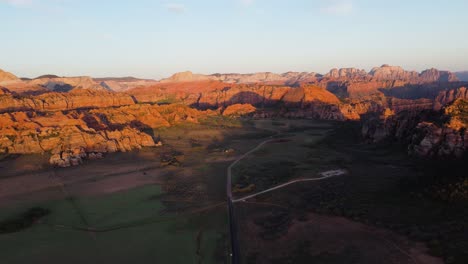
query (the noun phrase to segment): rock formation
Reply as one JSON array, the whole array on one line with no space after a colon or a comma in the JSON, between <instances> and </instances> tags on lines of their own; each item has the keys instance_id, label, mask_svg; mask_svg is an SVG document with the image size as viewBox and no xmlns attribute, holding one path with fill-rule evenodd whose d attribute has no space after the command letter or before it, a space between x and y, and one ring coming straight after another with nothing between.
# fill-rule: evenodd
<instances>
[{"instance_id":1,"label":"rock formation","mask_svg":"<svg viewBox=\"0 0 468 264\"><path fill-rule=\"evenodd\" d=\"M461 88L447 90L445 91L441 91L434 101L434 107L433 105L434 110L438 111L438 110L442 109L442 107L451 103L458 99L461 99L468 100L468 89L465 87L459 87Z\"/></svg>"},{"instance_id":2,"label":"rock formation","mask_svg":"<svg viewBox=\"0 0 468 264\"><path fill-rule=\"evenodd\" d=\"M44 77L46 78L42 78L31 80L28 84L33 86L38 85L43 87L51 91L66 92L75 89L103 90L106 89L100 85L96 82L90 77L68 77L50 78Z\"/></svg>"},{"instance_id":3,"label":"rock formation","mask_svg":"<svg viewBox=\"0 0 468 264\"><path fill-rule=\"evenodd\" d=\"M468 101L465 99L457 99L449 105L446 105L442 111L427 110L419 111L415 110L407 111L403 111L397 114L383 115L379 116L371 115L364 120L362 128L362 135L367 139L376 142L384 140L394 140L402 142L408 145L408 153L424 157L461 157L465 154L468 147Z\"/></svg>"},{"instance_id":4,"label":"rock formation","mask_svg":"<svg viewBox=\"0 0 468 264\"><path fill-rule=\"evenodd\" d=\"M277 74L269 72L261 72L263 73L243 74L217 74L209 75L208 77L213 80L221 81L226 83L245 84L253 84L260 83L264 84L293 85L297 83L313 82L318 80L320 75L313 73L301 72L303 73L295 72L289 72L281 74Z\"/></svg>"},{"instance_id":5,"label":"rock formation","mask_svg":"<svg viewBox=\"0 0 468 264\"><path fill-rule=\"evenodd\" d=\"M41 111L62 110L69 110L83 108L90 108L111 107L135 104L135 102L132 97L126 94L105 91L85 90L76 90L66 93L47 93L36 96L25 96L17 95L8 91L8 89L3 89L3 93L0 93L0 112L22 111L29 110Z\"/></svg>"},{"instance_id":6,"label":"rock formation","mask_svg":"<svg viewBox=\"0 0 468 264\"><path fill-rule=\"evenodd\" d=\"M11 73L7 72L4 71L0 69L0 83L5 82L14 81L19 80L18 77L17 77Z\"/></svg>"},{"instance_id":7,"label":"rock formation","mask_svg":"<svg viewBox=\"0 0 468 264\"><path fill-rule=\"evenodd\" d=\"M93 79L96 81L103 87L108 90L118 92L126 91L134 88L147 86L154 85L159 82L152 80L139 79L131 77L130 77L127 77L123 78L101 78Z\"/></svg>"},{"instance_id":8,"label":"rock formation","mask_svg":"<svg viewBox=\"0 0 468 264\"><path fill-rule=\"evenodd\" d=\"M181 72L177 73L166 79L161 80L162 83L169 82L185 82L202 81L206 81L211 79L207 76L199 74L194 74L190 71L184 71L186 72Z\"/></svg>"},{"instance_id":9,"label":"rock formation","mask_svg":"<svg viewBox=\"0 0 468 264\"><path fill-rule=\"evenodd\" d=\"M363 124L362 133L368 141L378 141L388 139L398 140L407 144L410 153L425 156L460 156L466 151L466 102L468 95L465 83L457 81L452 73L430 69L419 73L404 70L400 67L384 65L375 68L369 73L354 68L334 69L324 76L313 73L290 72L282 74L269 73L200 75L189 72L179 73L159 82L132 78L116 78L92 79L88 77L65 78L50 75L32 80L22 80L11 78L0 87L0 152L11 153L51 153L51 163L58 166L79 165L83 160L103 157L103 153L121 151L155 145L152 130L184 122L196 122L211 115L269 117L306 118L333 120L361 120ZM125 90L125 92L114 92L108 90Z\"/></svg>"},{"instance_id":10,"label":"rock formation","mask_svg":"<svg viewBox=\"0 0 468 264\"><path fill-rule=\"evenodd\" d=\"M268 72L263 72L247 74L239 74L235 73L227 74L221 74L219 73L210 75L194 74L190 71L177 73L169 78L160 81L164 83L171 82L188 82L213 80L231 84L258 84L295 85L309 83L317 85L321 82L326 85L329 81L342 81L351 82L358 81L373 82L387 84L378 88L390 87L394 87L398 84L406 84L408 83L415 84L437 82L454 82L458 80L455 74L447 71L442 71L432 68L419 73L415 71L407 71L398 66L390 66L385 64L379 67L374 67L369 73L361 69L351 68L333 69L323 76L317 73L297 72L290 72L279 74ZM393 84L391 82L400 82Z\"/></svg>"},{"instance_id":11,"label":"rock formation","mask_svg":"<svg viewBox=\"0 0 468 264\"><path fill-rule=\"evenodd\" d=\"M333 68L335 69L330 70L330 72L324 76L325 78L336 79L342 79L351 80L360 79L364 79L368 78L368 75L366 71L354 68L345 68L339 69Z\"/></svg>"},{"instance_id":12,"label":"rock formation","mask_svg":"<svg viewBox=\"0 0 468 264\"><path fill-rule=\"evenodd\" d=\"M420 79L424 82L454 82L459 81L459 80L456 75L448 71L440 71L434 68L432 68L422 72L419 76Z\"/></svg>"},{"instance_id":13,"label":"rock formation","mask_svg":"<svg viewBox=\"0 0 468 264\"><path fill-rule=\"evenodd\" d=\"M222 113L222 115L227 116L242 116L250 114L255 112L256 110L256 108L250 104L235 104L227 107Z\"/></svg>"},{"instance_id":14,"label":"rock formation","mask_svg":"<svg viewBox=\"0 0 468 264\"><path fill-rule=\"evenodd\" d=\"M417 72L413 71L406 71L402 68L398 66L390 66L386 64L385 64L380 67L374 67L369 73L369 74L374 80L381 81L389 81L400 80L405 81L416 80L419 78L419 74Z\"/></svg>"},{"instance_id":15,"label":"rock formation","mask_svg":"<svg viewBox=\"0 0 468 264\"><path fill-rule=\"evenodd\" d=\"M0 153L15 153L19 154L32 153L52 153L50 163L59 166L67 166L80 164L84 159L92 159L102 157L102 153L122 151L122 152L145 147L156 146L151 132L153 128L167 127L184 122L196 122L200 119L217 113L213 111L199 111L183 105L171 105L161 106L160 105L134 105L117 108L103 108L92 110L83 110L63 112L59 111L40 112L32 111L22 111L0 114Z\"/></svg>"}]
</instances>

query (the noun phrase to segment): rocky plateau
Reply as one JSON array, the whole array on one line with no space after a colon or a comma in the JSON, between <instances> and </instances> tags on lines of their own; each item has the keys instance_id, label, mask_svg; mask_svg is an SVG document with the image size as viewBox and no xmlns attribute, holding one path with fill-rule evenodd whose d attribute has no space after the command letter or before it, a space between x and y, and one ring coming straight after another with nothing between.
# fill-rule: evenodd
<instances>
[{"instance_id":1,"label":"rocky plateau","mask_svg":"<svg viewBox=\"0 0 468 264\"><path fill-rule=\"evenodd\" d=\"M256 118L277 117L321 119L343 121L350 120L362 122L362 137L371 142L394 140L407 144L409 154L427 157L460 157L465 155L468 137L466 130L467 118L466 103L468 99L467 83L460 81L452 72L430 69L422 72L408 71L396 66L383 65L368 72L356 68L333 69L326 74L290 72L282 74L266 73L242 74L219 74L205 75L183 72L159 81L138 79L130 77L118 78L62 77L47 75L32 79L20 79L10 73L0 71L0 152L20 154L47 153L51 156L50 163L57 166L68 166L80 164L84 159L101 158L105 153L130 150L158 145L159 139L154 136L154 129L170 126L182 122L194 122L213 115L236 117L249 116Z\"/></svg>"}]
</instances>

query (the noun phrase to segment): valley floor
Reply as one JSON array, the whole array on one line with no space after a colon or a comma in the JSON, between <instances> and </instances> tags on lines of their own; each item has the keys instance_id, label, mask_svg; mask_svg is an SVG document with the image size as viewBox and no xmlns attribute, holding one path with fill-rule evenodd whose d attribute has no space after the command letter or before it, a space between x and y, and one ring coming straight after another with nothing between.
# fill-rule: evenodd
<instances>
[{"instance_id":1,"label":"valley floor","mask_svg":"<svg viewBox=\"0 0 468 264\"><path fill-rule=\"evenodd\" d=\"M328 122L278 119L274 120L243 120L225 125L184 125L155 131L163 140L164 146L160 148L149 148L134 152L109 154L103 160L87 161L83 166L53 170L47 166L47 158L38 155L11 157L2 157L0 161L0 222L13 218L33 206L50 209L50 213L19 232L0 234L0 246L4 263L81 263L85 262L142 263L229 263L229 235L226 199L226 169L232 162L272 135L274 139L238 163L233 169L233 191L235 198L241 198L292 180L322 177L323 172L336 172L329 180L296 183L234 204L238 222L243 263L321 263L441 263L440 259L430 256L426 245L430 246L431 252L457 264L466 257L463 247L468 241L463 232L448 229L466 225L467 206L448 204L425 197L413 183L422 173L419 163L408 158L400 148L362 144L355 137L355 126ZM436 228L445 228L444 233L433 235Z\"/></svg>"}]
</instances>

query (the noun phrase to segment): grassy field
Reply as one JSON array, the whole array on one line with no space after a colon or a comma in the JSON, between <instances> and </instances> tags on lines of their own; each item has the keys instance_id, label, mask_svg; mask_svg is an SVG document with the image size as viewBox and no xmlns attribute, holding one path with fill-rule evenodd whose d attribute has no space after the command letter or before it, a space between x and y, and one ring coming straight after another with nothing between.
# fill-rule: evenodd
<instances>
[{"instance_id":1,"label":"grassy field","mask_svg":"<svg viewBox=\"0 0 468 264\"><path fill-rule=\"evenodd\" d=\"M17 214L33 205L47 208L53 213L44 217L32 227L20 232L0 235L0 246L2 250L2 263L131 263L219 263L226 251L223 247L225 232L223 224L226 220L225 208L222 206L197 213L184 212L176 213L167 213L162 202L153 198L161 194L161 188L157 186L145 186L134 189L102 196L86 197L52 201L36 204L23 204L14 208L2 208L0 215L0 220ZM86 231L81 228L91 228L97 231ZM221 242L221 252L219 246Z\"/></svg>"},{"instance_id":2,"label":"grassy field","mask_svg":"<svg viewBox=\"0 0 468 264\"><path fill-rule=\"evenodd\" d=\"M214 120L205 120L200 124L181 125L166 129L155 130L154 134L162 138L164 146L160 148L143 149L135 152L109 154L103 160L86 162L82 166L63 169L51 169L44 166L47 157L36 156L2 157L1 164L5 178L0 181L0 221L15 219L31 207L38 207L50 210L50 214L43 217L30 227L15 233L0 234L0 246L4 263L84 263L88 262L121 263L229 263L229 240L226 204L226 168L236 156L243 153L263 138L274 133L255 127L247 121L219 118ZM178 162L171 165L163 165L162 156L175 156ZM18 169L27 164L41 164L25 169Z\"/></svg>"},{"instance_id":3,"label":"grassy field","mask_svg":"<svg viewBox=\"0 0 468 264\"><path fill-rule=\"evenodd\" d=\"M263 135L263 139L269 135L273 135L273 142L267 144L241 161L233 170L233 175L234 191L237 196L243 196L270 188L293 179L318 177L318 173L327 170L338 168L336 166L328 164L319 165L315 164L310 164L307 159L308 146L316 143L324 139L327 133L331 131L334 123L302 120L256 120L254 126L270 133Z\"/></svg>"}]
</instances>

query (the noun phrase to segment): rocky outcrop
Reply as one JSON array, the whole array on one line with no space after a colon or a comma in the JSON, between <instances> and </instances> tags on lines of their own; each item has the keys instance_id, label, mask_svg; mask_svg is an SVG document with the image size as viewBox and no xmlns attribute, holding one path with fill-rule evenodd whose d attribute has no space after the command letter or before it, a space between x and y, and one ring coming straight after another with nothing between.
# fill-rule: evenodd
<instances>
[{"instance_id":1,"label":"rocky outcrop","mask_svg":"<svg viewBox=\"0 0 468 264\"><path fill-rule=\"evenodd\" d=\"M26 96L16 95L10 92L4 92L9 90L5 88L3 94L0 94L0 112L25 111L32 111L30 110L41 111L70 110L84 108L116 107L126 105L136 104L130 95L105 91L85 90L80 89L65 93L47 93L36 96Z\"/></svg>"},{"instance_id":2,"label":"rocky outcrop","mask_svg":"<svg viewBox=\"0 0 468 264\"><path fill-rule=\"evenodd\" d=\"M167 83L128 91L138 102L179 102L199 108L210 108L215 109L235 104L250 104L258 108L269 107L277 107L281 105L291 108L308 109L305 113L300 115L310 117L315 115L311 111L320 111L319 117L328 116L326 120L332 118L339 120L347 119L358 120L367 113L379 113L388 108L397 113L404 111L418 111L434 109L435 100L427 98L415 99L402 99L394 97L388 97L376 88L386 85L398 85L399 81L385 82L361 81L349 84L348 89L352 91L368 87L360 96L340 99L326 89L313 85L302 85L298 87L292 87L276 85L245 84L241 85L230 84L214 81L207 81L203 82ZM466 88L460 88L457 93L451 89L442 91L448 94L443 97L441 93L438 100L443 106L456 98L466 95ZM330 113L326 114L324 109L329 109ZM377 94L369 92L377 89ZM321 104L320 110L316 107ZM298 114L297 110L294 115Z\"/></svg>"},{"instance_id":3,"label":"rocky outcrop","mask_svg":"<svg viewBox=\"0 0 468 264\"><path fill-rule=\"evenodd\" d=\"M409 143L408 148L409 153L424 157L462 157L466 152L468 144L468 131L466 131L466 127L463 129L456 129L446 126L439 126L430 122L421 122L416 127Z\"/></svg>"},{"instance_id":4,"label":"rocky outcrop","mask_svg":"<svg viewBox=\"0 0 468 264\"><path fill-rule=\"evenodd\" d=\"M103 78L94 80L90 77L83 76L81 77L57 77L59 76L49 74L40 76L34 79L13 79L9 81L0 82L4 86L13 91L20 93L41 91L42 93L47 92L66 92L77 89L95 90L100 91L106 90L111 91L123 91L137 87L151 85L157 83L155 80L145 80L133 78Z\"/></svg>"},{"instance_id":5,"label":"rocky outcrop","mask_svg":"<svg viewBox=\"0 0 468 264\"><path fill-rule=\"evenodd\" d=\"M253 84L258 83L267 84L288 85L292 85L300 83L313 82L317 81L321 77L318 73L296 72L288 72L281 74L277 74L269 72L260 72L262 73L244 74L217 74L209 75L208 77L213 80L221 81L226 83L245 84Z\"/></svg>"},{"instance_id":6,"label":"rocky outcrop","mask_svg":"<svg viewBox=\"0 0 468 264\"><path fill-rule=\"evenodd\" d=\"M325 78L336 79L344 79L351 80L362 79L366 79L369 77L367 72L365 70L353 68L343 68L339 69L333 68L335 69L330 70L330 72L324 76Z\"/></svg>"},{"instance_id":7,"label":"rocky outcrop","mask_svg":"<svg viewBox=\"0 0 468 264\"><path fill-rule=\"evenodd\" d=\"M429 69L420 73L413 71L407 71L398 66L383 65L380 67L375 67L368 74L364 71L353 68L335 69L332 70L315 84L319 86L324 87L338 96L342 98L350 98L359 99L367 96L383 94L406 99L428 98L432 99L440 91L444 89L453 88L453 85L457 83L458 79L453 73L446 71L440 71L436 69Z\"/></svg>"},{"instance_id":8,"label":"rocky outcrop","mask_svg":"<svg viewBox=\"0 0 468 264\"><path fill-rule=\"evenodd\" d=\"M159 82L152 80L145 80L133 78L104 78L99 81L99 84L107 90L118 92L122 92L125 91L139 87L143 87L157 84Z\"/></svg>"},{"instance_id":9,"label":"rocky outcrop","mask_svg":"<svg viewBox=\"0 0 468 264\"><path fill-rule=\"evenodd\" d=\"M197 123L198 119L217 114L215 111L199 111L184 105L169 105L163 106L139 104L117 108L105 108L90 110L69 111L65 113L61 111L44 112L22 111L0 114L0 153L14 153L18 154L37 153L51 153L51 163L58 166L66 166L79 164L85 159L101 158L104 153L121 151L122 152L145 147L156 146L152 132L154 128L167 127L184 122Z\"/></svg>"},{"instance_id":10,"label":"rocky outcrop","mask_svg":"<svg viewBox=\"0 0 468 264\"><path fill-rule=\"evenodd\" d=\"M319 87L312 85L304 85L297 87L280 86L274 85L244 84L238 85L212 81L205 82L188 82L183 85L175 83L159 84L150 88L149 87L128 91L137 101L152 102L179 102L202 109L207 108L215 109L228 107L234 105L242 105L249 104L259 109L267 107L270 108L276 108L280 110L273 113L268 113L264 111L257 111L254 115L258 117L278 116L300 118L314 118L332 120L344 120L349 118L345 112L340 109L342 102L334 95L324 88Z\"/></svg>"},{"instance_id":11,"label":"rocky outcrop","mask_svg":"<svg viewBox=\"0 0 468 264\"><path fill-rule=\"evenodd\" d=\"M190 71L184 71L186 72L181 72L177 73L166 79L164 79L160 81L161 83L172 82L185 82L202 81L206 81L211 79L208 76L200 74L194 74Z\"/></svg>"},{"instance_id":12,"label":"rocky outcrop","mask_svg":"<svg viewBox=\"0 0 468 264\"><path fill-rule=\"evenodd\" d=\"M143 133L129 126L124 125L120 126L111 126L102 124L105 129L97 130L89 126L86 121L87 115L75 112L67 114L56 112L40 115L34 112L16 112L14 113L4 114L0 115L0 129L1 133L0 148L0 152L9 153L40 153L51 152L54 154L82 148L89 152L107 152L126 151L143 146L150 146L154 144L151 136Z\"/></svg>"},{"instance_id":13,"label":"rocky outcrop","mask_svg":"<svg viewBox=\"0 0 468 264\"><path fill-rule=\"evenodd\" d=\"M286 86L260 85L237 85L233 84L229 85L221 82L213 81L205 82L189 82L182 84L178 83L166 84L161 84L144 88L131 90L127 92L135 97L138 102L164 102L168 101L175 102L179 102L201 108L214 108L225 107L234 104L250 104L258 107L271 106L283 103L292 106L305 106L311 103L320 102L334 104L338 104L340 101L336 96L324 89L316 86L308 85L293 88Z\"/></svg>"},{"instance_id":14,"label":"rocky outcrop","mask_svg":"<svg viewBox=\"0 0 468 264\"><path fill-rule=\"evenodd\" d=\"M413 71L406 71L402 68L398 66L392 66L385 64L380 67L374 67L369 73L369 74L374 80L381 81L389 81L400 80L405 81L416 80L419 78L419 74L417 72Z\"/></svg>"},{"instance_id":15,"label":"rocky outcrop","mask_svg":"<svg viewBox=\"0 0 468 264\"><path fill-rule=\"evenodd\" d=\"M465 152L466 140L466 101L468 97L467 89L449 73L432 69L419 73L405 71L399 67L384 65L368 73L354 68L334 69L324 76L313 73L290 72L282 74L267 73L198 75L190 72L180 73L160 82L130 78L93 80L87 77L65 78L46 76L33 80L14 80L2 86L15 89L0 88L0 153L51 153L50 162L57 166L77 165L87 159L101 158L106 153L136 149L147 146L155 146L153 129L170 126L183 122L197 123L200 119L213 115L235 116L306 118L333 120L363 120L362 134L369 141L392 139L406 143L411 154L426 156L460 156ZM125 89L141 81L145 83L124 93L107 91L113 89ZM38 93L24 93L33 86Z\"/></svg>"},{"instance_id":16,"label":"rocky outcrop","mask_svg":"<svg viewBox=\"0 0 468 264\"><path fill-rule=\"evenodd\" d=\"M58 78L42 78L31 80L28 84L33 86L38 85L43 87L51 91L64 92L70 91L74 89L79 89L100 90L104 90L105 88L96 82L90 77L60 77Z\"/></svg>"},{"instance_id":17,"label":"rocky outcrop","mask_svg":"<svg viewBox=\"0 0 468 264\"><path fill-rule=\"evenodd\" d=\"M452 82L459 81L455 74L447 71L440 71L433 68L425 70L420 73L413 71L407 71L402 68L398 66L390 66L385 64L380 67L376 67L371 70L369 74L371 75L373 80L382 81L405 81L409 83L421 83L444 82Z\"/></svg>"},{"instance_id":18,"label":"rocky outcrop","mask_svg":"<svg viewBox=\"0 0 468 264\"><path fill-rule=\"evenodd\" d=\"M290 72L279 74L268 72L263 72L247 74L239 74L235 73L229 74L221 74L219 73L210 75L194 74L188 71L174 74L172 77L161 80L161 82L182 82L205 81L211 80L234 84L256 84L297 85L306 83L317 84L321 82L326 84L331 81L341 81L352 82L356 81L375 82L387 82L387 84L378 88L383 88L392 84L391 82L399 81L403 84L412 83L412 84L438 82L454 82L458 80L455 74L447 71L441 71L432 68L419 73L415 71L407 71L398 66L391 66L385 64L379 67L374 67L369 73L362 69L350 68L333 69L323 76L317 73L297 72Z\"/></svg>"},{"instance_id":19,"label":"rocky outcrop","mask_svg":"<svg viewBox=\"0 0 468 264\"><path fill-rule=\"evenodd\" d=\"M349 99L345 101L339 105L340 111L346 119L351 120L360 120L361 116L365 115L369 113L379 113L384 111L388 107L388 103L384 97L375 96L373 97L368 97L361 100L357 100Z\"/></svg>"},{"instance_id":20,"label":"rocky outcrop","mask_svg":"<svg viewBox=\"0 0 468 264\"><path fill-rule=\"evenodd\" d=\"M412 100L410 99L402 99L391 97L390 97L386 99L388 103L387 104L388 108L389 108L396 113L403 112L403 111L414 112L419 112L425 110L430 110L434 108L434 102L433 100L424 98Z\"/></svg>"},{"instance_id":21,"label":"rocky outcrop","mask_svg":"<svg viewBox=\"0 0 468 264\"><path fill-rule=\"evenodd\" d=\"M445 91L441 91L434 101L434 104L433 109L437 111L442 109L442 107L451 103L458 99L463 99L468 100L468 89L465 87L459 87L461 88L454 89L450 89Z\"/></svg>"},{"instance_id":22,"label":"rocky outcrop","mask_svg":"<svg viewBox=\"0 0 468 264\"><path fill-rule=\"evenodd\" d=\"M322 79L322 75L312 72L311 73L305 72L300 72L302 73L296 72L287 72L280 75L285 78L287 79L284 82L285 85L299 85L305 83L313 83L317 82L321 77Z\"/></svg>"},{"instance_id":23,"label":"rocky outcrop","mask_svg":"<svg viewBox=\"0 0 468 264\"><path fill-rule=\"evenodd\" d=\"M50 164L62 167L75 166L81 164L84 160L101 158L103 153L122 152L130 151L134 149L139 149L143 147L151 147L156 145L152 137L145 133L137 130L133 128L125 127L119 130L105 131L107 130L95 131L86 127L66 127L64 132L60 132L59 138L61 139L57 146L50 150L52 154L50 158Z\"/></svg>"},{"instance_id":24,"label":"rocky outcrop","mask_svg":"<svg viewBox=\"0 0 468 264\"><path fill-rule=\"evenodd\" d=\"M455 74L448 71L440 71L434 68L432 68L422 72L419 76L422 82L454 82L459 81L459 80Z\"/></svg>"},{"instance_id":25,"label":"rocky outcrop","mask_svg":"<svg viewBox=\"0 0 468 264\"><path fill-rule=\"evenodd\" d=\"M254 113L256 110L257 109L253 106L249 104L236 104L226 107L222 113L223 116L232 116L230 117L242 116Z\"/></svg>"},{"instance_id":26,"label":"rocky outcrop","mask_svg":"<svg viewBox=\"0 0 468 264\"><path fill-rule=\"evenodd\" d=\"M370 115L363 120L362 133L365 139L375 142L386 140L395 140L407 144L409 154L430 158L437 157L461 157L465 154L468 147L468 102L464 99L457 99L450 105L445 106L443 111L426 110L420 111L415 110L409 111L403 111L397 114L390 110L390 114L378 116L376 115Z\"/></svg>"},{"instance_id":27,"label":"rocky outcrop","mask_svg":"<svg viewBox=\"0 0 468 264\"><path fill-rule=\"evenodd\" d=\"M5 95L11 95L12 93L6 88L0 87L0 96Z\"/></svg>"},{"instance_id":28,"label":"rocky outcrop","mask_svg":"<svg viewBox=\"0 0 468 264\"><path fill-rule=\"evenodd\" d=\"M89 77L59 77L55 75L43 75L31 80L32 79L23 79L25 80L15 79L10 81L0 82L4 86L9 89L18 93L35 92L40 91L41 93L50 92L66 92L78 89L102 91L111 91L120 92L139 87L154 85L159 82L153 80L139 79L130 77L118 78L99 78L93 79Z\"/></svg>"},{"instance_id":29,"label":"rocky outcrop","mask_svg":"<svg viewBox=\"0 0 468 264\"><path fill-rule=\"evenodd\" d=\"M332 104L336 105L340 103L339 99L334 95L325 89L315 86L306 85L308 86L303 86L295 88L288 89L288 90L284 95L281 100L283 102L287 105L294 104L299 104L302 106L317 102Z\"/></svg>"}]
</instances>

